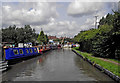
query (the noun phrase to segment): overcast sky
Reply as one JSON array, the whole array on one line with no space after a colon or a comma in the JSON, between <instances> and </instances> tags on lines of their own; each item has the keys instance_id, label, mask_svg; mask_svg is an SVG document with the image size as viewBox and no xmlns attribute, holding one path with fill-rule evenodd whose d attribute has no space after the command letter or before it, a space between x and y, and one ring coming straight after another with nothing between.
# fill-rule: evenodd
<instances>
[{"instance_id":1,"label":"overcast sky","mask_svg":"<svg viewBox=\"0 0 120 83\"><path fill-rule=\"evenodd\" d=\"M41 29L42 28L44 32L48 35L55 35L59 37L62 36L73 37L77 34L82 30L87 30L93 28L94 28L95 21L95 17L94 16L98 15L98 22L100 18L104 16L104 17L109 13L113 13L112 10L117 10L118 4L117 2L102 2L105 0L100 0L100 2L78 2L78 0L77 1L67 2L2 2L2 5L0 5L2 10L2 15L0 12L0 20L2 17L2 29L11 25L15 25L21 27L25 25L29 25L36 30L36 33L39 33Z\"/></svg>"}]
</instances>

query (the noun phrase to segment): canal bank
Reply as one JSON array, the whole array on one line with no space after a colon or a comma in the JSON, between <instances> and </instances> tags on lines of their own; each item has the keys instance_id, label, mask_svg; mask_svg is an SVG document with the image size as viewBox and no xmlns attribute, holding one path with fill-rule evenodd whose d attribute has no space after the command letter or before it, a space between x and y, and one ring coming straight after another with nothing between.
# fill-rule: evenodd
<instances>
[{"instance_id":1,"label":"canal bank","mask_svg":"<svg viewBox=\"0 0 120 83\"><path fill-rule=\"evenodd\" d=\"M31 59L17 64L13 65L12 69L8 70L8 71L3 73L3 77L2 80L5 81L107 81L109 82L114 81L106 75L100 72L100 71L89 64L80 57L78 56L69 49L57 49L59 50L55 50L47 52L42 55Z\"/></svg>"},{"instance_id":2,"label":"canal bank","mask_svg":"<svg viewBox=\"0 0 120 83\"><path fill-rule=\"evenodd\" d=\"M104 68L95 62L90 60L90 59L78 53L78 51L74 49L72 49L72 51L81 57L81 58L89 63L98 69L102 72L109 76L110 77L117 82L120 82L120 78L108 70ZM90 57L90 56L89 55L89 57Z\"/></svg>"}]
</instances>

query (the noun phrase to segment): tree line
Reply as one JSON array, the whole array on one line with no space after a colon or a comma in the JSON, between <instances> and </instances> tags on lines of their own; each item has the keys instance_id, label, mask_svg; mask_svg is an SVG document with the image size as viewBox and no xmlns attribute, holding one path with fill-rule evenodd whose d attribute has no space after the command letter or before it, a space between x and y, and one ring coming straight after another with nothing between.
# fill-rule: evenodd
<instances>
[{"instance_id":1,"label":"tree line","mask_svg":"<svg viewBox=\"0 0 120 83\"><path fill-rule=\"evenodd\" d=\"M49 40L48 41L48 36L43 33L45 32L41 31L40 34L37 34L34 28L33 30L30 25L26 25L23 27L16 27L16 25L12 25L14 26L10 26L6 28L2 28L2 42L6 42L10 43L11 42L17 45L19 43L27 43L32 42L33 45L36 45L36 43L43 44L47 44Z\"/></svg>"},{"instance_id":2,"label":"tree line","mask_svg":"<svg viewBox=\"0 0 120 83\"><path fill-rule=\"evenodd\" d=\"M81 46L79 49L79 50L93 53L94 56L96 56L110 58L119 58L120 56L120 45L119 41L120 37L120 13L118 12L114 12L114 14L109 14L109 12L105 18L103 16L102 19L100 21L97 29L92 29L84 31L80 31L80 33L79 33L73 38L74 42L79 42Z\"/></svg>"},{"instance_id":3,"label":"tree line","mask_svg":"<svg viewBox=\"0 0 120 83\"><path fill-rule=\"evenodd\" d=\"M34 44L35 43L38 36L39 35L35 33L35 29L32 29L30 25L24 25L26 26L19 28L21 27L16 27L16 25L12 25L14 26L10 26L6 28L2 28L2 42L9 42L7 43L12 42L16 44L21 43L25 43L32 42Z\"/></svg>"}]
</instances>

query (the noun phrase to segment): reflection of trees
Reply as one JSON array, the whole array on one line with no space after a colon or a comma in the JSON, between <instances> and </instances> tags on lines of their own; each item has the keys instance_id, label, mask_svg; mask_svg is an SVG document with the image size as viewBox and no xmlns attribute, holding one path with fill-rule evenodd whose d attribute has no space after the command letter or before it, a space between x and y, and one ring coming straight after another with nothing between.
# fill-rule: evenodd
<instances>
[{"instance_id":1,"label":"reflection of trees","mask_svg":"<svg viewBox=\"0 0 120 83\"><path fill-rule=\"evenodd\" d=\"M78 68L82 69L85 73L89 74L90 71L89 70L90 68L88 67L90 67L88 63L87 63L82 59L80 58L82 57L76 56L75 59L75 64Z\"/></svg>"},{"instance_id":2,"label":"reflection of trees","mask_svg":"<svg viewBox=\"0 0 120 83\"><path fill-rule=\"evenodd\" d=\"M38 64L39 62L40 66L44 66L45 62L47 58L47 55L42 55L38 60Z\"/></svg>"}]
</instances>

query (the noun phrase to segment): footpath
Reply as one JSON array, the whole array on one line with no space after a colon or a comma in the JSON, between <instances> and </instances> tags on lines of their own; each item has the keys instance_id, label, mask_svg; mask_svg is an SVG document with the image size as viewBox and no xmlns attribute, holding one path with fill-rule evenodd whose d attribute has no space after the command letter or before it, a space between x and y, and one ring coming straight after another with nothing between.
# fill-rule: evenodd
<instances>
[{"instance_id":1,"label":"footpath","mask_svg":"<svg viewBox=\"0 0 120 83\"><path fill-rule=\"evenodd\" d=\"M117 62L106 59L102 58L98 58L104 61L112 63L118 65L120 65L120 63L117 63Z\"/></svg>"}]
</instances>

